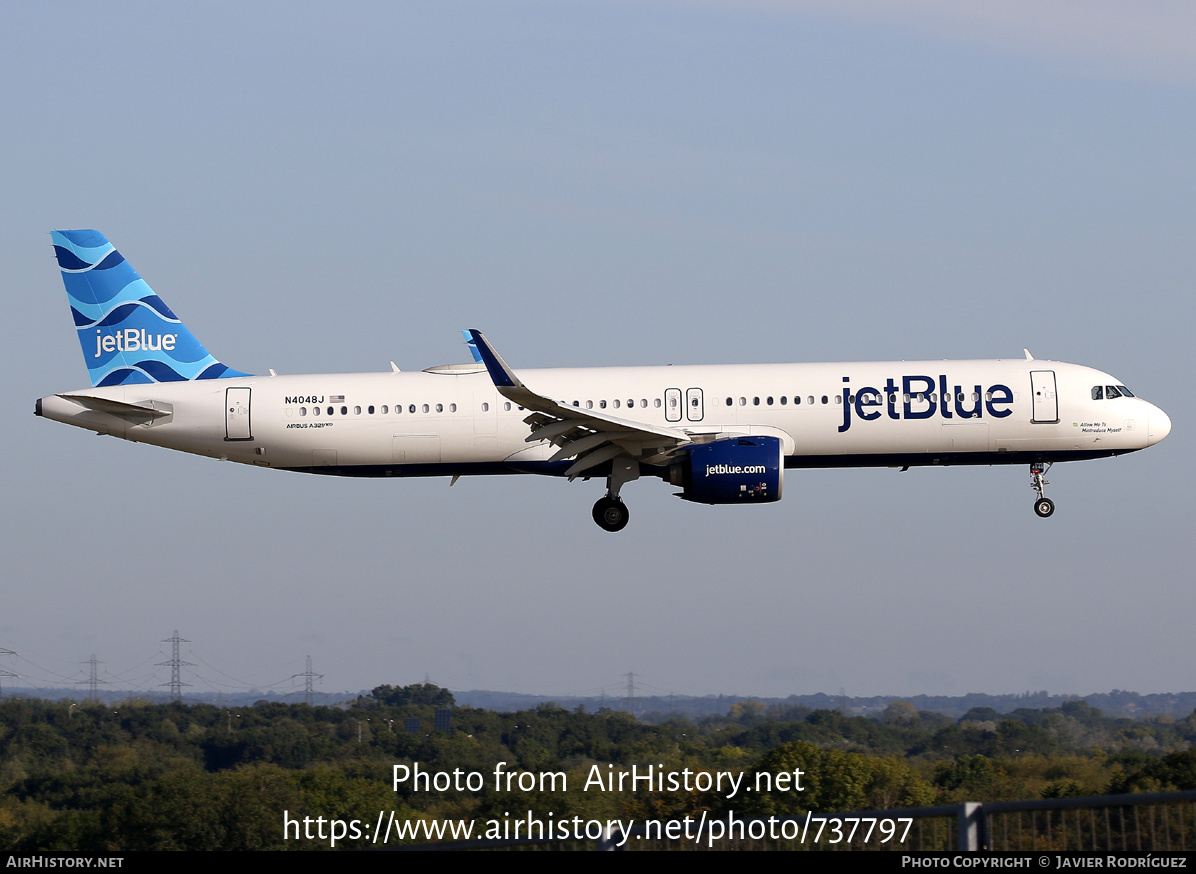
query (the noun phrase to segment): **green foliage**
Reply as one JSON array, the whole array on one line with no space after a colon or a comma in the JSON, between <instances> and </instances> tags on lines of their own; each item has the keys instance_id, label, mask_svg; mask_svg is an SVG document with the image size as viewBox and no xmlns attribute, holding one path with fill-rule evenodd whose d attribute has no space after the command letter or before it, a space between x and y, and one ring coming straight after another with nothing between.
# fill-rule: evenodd
<instances>
[{"instance_id":1,"label":"green foliage","mask_svg":"<svg viewBox=\"0 0 1196 874\"><path fill-rule=\"evenodd\" d=\"M1196 790L1196 749L1190 749L1186 751L1173 753L1112 781L1109 790L1111 794L1139 792Z\"/></svg>"},{"instance_id":2,"label":"green foliage","mask_svg":"<svg viewBox=\"0 0 1196 874\"><path fill-rule=\"evenodd\" d=\"M799 770L802 790L755 792L747 798L745 811L758 815L797 815L806 811L828 812L926 805L934 801L934 788L907 763L894 757L879 757L822 748L807 742L796 742L784 745L764 755L752 770L773 775L787 774L797 780Z\"/></svg>"},{"instance_id":3,"label":"green foliage","mask_svg":"<svg viewBox=\"0 0 1196 874\"><path fill-rule=\"evenodd\" d=\"M374 688L371 692L371 696L378 705L388 707L428 707L445 708L454 706L454 697L450 690L428 683L398 687L383 685Z\"/></svg>"},{"instance_id":4,"label":"green foliage","mask_svg":"<svg viewBox=\"0 0 1196 874\"><path fill-rule=\"evenodd\" d=\"M311 848L321 843L285 838L282 815L374 820L380 811L403 818L502 818L509 810L559 816L669 818L734 809L738 815L764 815L1071 795L1196 788L1196 715L1180 720L1110 718L1082 702L1066 702L1057 709L997 713L975 708L957 723L897 701L876 718L798 707L764 707L752 701L737 702L726 717L694 721L676 717L648 725L621 711L569 712L551 703L516 713L454 708L452 733L432 731L431 711L452 702L447 690L420 684L398 689L382 685L349 709L263 702L243 709L127 702L117 706L20 700L0 701L0 848L8 851L75 850ZM751 790L729 800L724 792L580 791L591 773L610 774L634 765L678 772L740 772ZM392 787L392 768L415 763L427 771L477 771L488 778L480 791L431 791ZM494 790L492 776L500 766L505 773L565 774L569 788ZM756 774L790 774L801 769L803 790L755 791ZM419 717L420 732L402 731L405 717Z\"/></svg>"}]
</instances>

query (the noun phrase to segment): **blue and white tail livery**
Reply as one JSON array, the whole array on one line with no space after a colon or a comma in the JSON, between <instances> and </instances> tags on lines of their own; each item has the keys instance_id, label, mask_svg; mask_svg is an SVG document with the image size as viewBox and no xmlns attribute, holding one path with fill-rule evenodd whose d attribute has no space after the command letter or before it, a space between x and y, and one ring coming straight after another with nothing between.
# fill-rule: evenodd
<instances>
[{"instance_id":1,"label":"blue and white tail livery","mask_svg":"<svg viewBox=\"0 0 1196 874\"><path fill-rule=\"evenodd\" d=\"M103 235L93 230L61 230L51 232L55 252L93 387L247 376L225 366L209 353Z\"/></svg>"},{"instance_id":2,"label":"blue and white tail livery","mask_svg":"<svg viewBox=\"0 0 1196 874\"><path fill-rule=\"evenodd\" d=\"M639 478L657 478L679 488L678 497L705 504L759 504L781 499L786 469L1028 464L1037 515L1050 517L1055 505L1045 494L1046 472L1052 463L1115 456L1149 447L1168 436L1172 422L1160 408L1136 396L1119 379L1090 367L1032 358L949 361L851 362L762 365L575 368L515 371L478 330L463 332L474 362L433 367L424 371L256 377L230 369L212 357L104 237L95 231L67 230L52 234L92 387L40 398L34 411L40 416L112 436L243 463L318 474L380 477L536 474L572 479L606 478L606 494L593 506L593 519L606 531L618 531L629 521L621 489Z\"/></svg>"}]
</instances>

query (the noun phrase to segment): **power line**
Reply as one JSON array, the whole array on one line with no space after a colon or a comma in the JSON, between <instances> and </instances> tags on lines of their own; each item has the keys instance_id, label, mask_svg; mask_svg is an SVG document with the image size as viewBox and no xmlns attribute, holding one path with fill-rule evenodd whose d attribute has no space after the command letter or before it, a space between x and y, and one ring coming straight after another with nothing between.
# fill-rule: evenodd
<instances>
[{"instance_id":1,"label":"power line","mask_svg":"<svg viewBox=\"0 0 1196 874\"><path fill-rule=\"evenodd\" d=\"M172 657L168 662L156 663L161 666L171 666L171 679L169 683L164 683L159 685L169 685L172 700L181 701L181 691L183 686L188 686L192 684L182 682L180 668L184 666L194 666L193 663L181 660L179 652L179 644L185 642L190 644L191 641L180 638L176 628L172 637L161 641L172 643Z\"/></svg>"},{"instance_id":2,"label":"power line","mask_svg":"<svg viewBox=\"0 0 1196 874\"><path fill-rule=\"evenodd\" d=\"M93 652L90 659L83 663L90 666L89 678L87 682L89 689L88 700L93 701L98 701L98 685L107 681L99 680L97 669L98 665L104 663L99 661Z\"/></svg>"},{"instance_id":3,"label":"power line","mask_svg":"<svg viewBox=\"0 0 1196 874\"><path fill-rule=\"evenodd\" d=\"M0 669L0 677L15 678L20 678L19 674L5 670ZM0 649L0 655L11 655L15 656L19 654L14 651L5 649ZM2 697L2 689L0 689L0 697Z\"/></svg>"},{"instance_id":4,"label":"power line","mask_svg":"<svg viewBox=\"0 0 1196 874\"><path fill-rule=\"evenodd\" d=\"M305 703L312 706L314 699L314 692L313 679L323 679L323 675L313 672L312 667L311 655L306 655L306 670L302 673L292 675L292 678L303 677L305 682Z\"/></svg>"}]
</instances>

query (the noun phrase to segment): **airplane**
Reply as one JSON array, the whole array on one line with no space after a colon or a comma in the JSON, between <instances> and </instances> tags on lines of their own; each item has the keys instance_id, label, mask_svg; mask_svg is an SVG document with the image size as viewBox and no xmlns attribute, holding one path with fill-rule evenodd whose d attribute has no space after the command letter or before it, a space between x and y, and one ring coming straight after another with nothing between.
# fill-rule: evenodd
<instances>
[{"instance_id":1,"label":"airplane","mask_svg":"<svg viewBox=\"0 0 1196 874\"><path fill-rule=\"evenodd\" d=\"M103 235L93 230L57 230L51 234L92 387L39 398L35 415L119 438L256 466L338 476L407 477L528 474L606 480L606 494L593 506L593 520L606 531L620 531L630 518L620 490L639 477L657 477L679 488L678 498L706 504L760 504L781 500L785 469L1028 464L1038 517L1051 517L1055 503L1045 495L1046 471L1056 462L1115 456L1149 447L1168 436L1172 421L1160 408L1134 395L1119 379L1090 367L1033 358L986 360L855 362L712 366L635 366L513 370L479 330L464 331L473 361L410 372L335 374L257 376L237 371L214 358Z\"/></svg>"}]
</instances>

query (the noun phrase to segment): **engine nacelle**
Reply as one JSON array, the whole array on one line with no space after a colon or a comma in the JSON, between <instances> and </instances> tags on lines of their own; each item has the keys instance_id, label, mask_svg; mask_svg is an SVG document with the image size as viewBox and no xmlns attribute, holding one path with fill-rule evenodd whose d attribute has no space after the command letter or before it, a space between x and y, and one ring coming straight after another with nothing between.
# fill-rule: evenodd
<instances>
[{"instance_id":1,"label":"engine nacelle","mask_svg":"<svg viewBox=\"0 0 1196 874\"><path fill-rule=\"evenodd\" d=\"M709 504L762 503L781 500L784 464L782 443L779 438L767 436L749 436L724 439L698 445L689 450L685 459L674 463L670 469L670 482L685 489L677 496L687 500Z\"/></svg>"}]
</instances>

